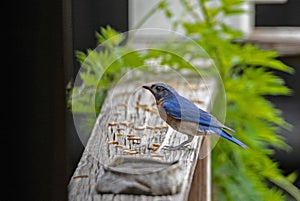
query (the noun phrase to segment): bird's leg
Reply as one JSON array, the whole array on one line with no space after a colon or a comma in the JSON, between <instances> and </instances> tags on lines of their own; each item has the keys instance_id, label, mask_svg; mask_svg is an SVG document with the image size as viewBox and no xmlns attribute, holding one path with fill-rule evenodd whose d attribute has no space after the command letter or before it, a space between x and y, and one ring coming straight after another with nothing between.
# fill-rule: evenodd
<instances>
[{"instance_id":1,"label":"bird's leg","mask_svg":"<svg viewBox=\"0 0 300 201\"><path fill-rule=\"evenodd\" d=\"M180 144L175 146L169 146L167 145L162 148L163 149L171 151L183 149L190 149L190 145L185 145L191 142L193 140L194 136L190 135L186 135L188 136L188 139Z\"/></svg>"}]
</instances>

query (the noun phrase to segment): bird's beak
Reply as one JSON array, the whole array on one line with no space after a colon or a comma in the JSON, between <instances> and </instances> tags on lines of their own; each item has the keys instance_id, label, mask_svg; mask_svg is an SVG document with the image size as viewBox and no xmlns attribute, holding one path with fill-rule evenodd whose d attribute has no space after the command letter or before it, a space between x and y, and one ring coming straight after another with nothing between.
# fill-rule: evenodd
<instances>
[{"instance_id":1,"label":"bird's beak","mask_svg":"<svg viewBox=\"0 0 300 201\"><path fill-rule=\"evenodd\" d=\"M151 87L144 85L145 86L141 86L144 88L152 92Z\"/></svg>"}]
</instances>

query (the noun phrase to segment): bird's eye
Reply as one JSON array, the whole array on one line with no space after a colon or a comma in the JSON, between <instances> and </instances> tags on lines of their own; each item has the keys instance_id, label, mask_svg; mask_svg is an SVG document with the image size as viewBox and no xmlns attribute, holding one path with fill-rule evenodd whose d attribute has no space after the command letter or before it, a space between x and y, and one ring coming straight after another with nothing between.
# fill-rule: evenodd
<instances>
[{"instance_id":1,"label":"bird's eye","mask_svg":"<svg viewBox=\"0 0 300 201\"><path fill-rule=\"evenodd\" d=\"M157 86L156 89L158 91L162 91L163 89L163 87L159 86Z\"/></svg>"}]
</instances>

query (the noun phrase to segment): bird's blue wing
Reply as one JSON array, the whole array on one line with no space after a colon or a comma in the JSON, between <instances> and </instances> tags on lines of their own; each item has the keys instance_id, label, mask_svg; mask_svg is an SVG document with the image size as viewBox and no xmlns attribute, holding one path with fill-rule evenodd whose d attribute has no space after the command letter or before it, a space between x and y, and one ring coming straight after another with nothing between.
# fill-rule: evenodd
<instances>
[{"instance_id":1,"label":"bird's blue wing","mask_svg":"<svg viewBox=\"0 0 300 201\"><path fill-rule=\"evenodd\" d=\"M162 105L165 111L170 115L177 119L178 119L195 122L200 118L199 108L191 102L186 99L182 97L177 97L175 98L164 100L163 105Z\"/></svg>"},{"instance_id":2,"label":"bird's blue wing","mask_svg":"<svg viewBox=\"0 0 300 201\"><path fill-rule=\"evenodd\" d=\"M232 129L224 125L218 121L215 117L199 108L193 103L187 99L181 96L176 96L176 98L173 97L173 98L165 100L162 105L165 111L170 115L177 119L198 123L200 126L211 127L220 128L229 130L233 131Z\"/></svg>"}]
</instances>

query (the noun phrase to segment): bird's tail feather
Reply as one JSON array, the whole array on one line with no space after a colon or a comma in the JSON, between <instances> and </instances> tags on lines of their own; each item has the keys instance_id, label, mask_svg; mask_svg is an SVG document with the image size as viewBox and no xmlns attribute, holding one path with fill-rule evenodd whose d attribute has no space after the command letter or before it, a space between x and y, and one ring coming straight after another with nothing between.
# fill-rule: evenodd
<instances>
[{"instance_id":1,"label":"bird's tail feather","mask_svg":"<svg viewBox=\"0 0 300 201\"><path fill-rule=\"evenodd\" d=\"M227 131L221 130L222 131L217 133L221 134L219 135L228 140L229 140L234 143L244 148L248 148L245 144L241 142L226 132Z\"/></svg>"}]
</instances>

